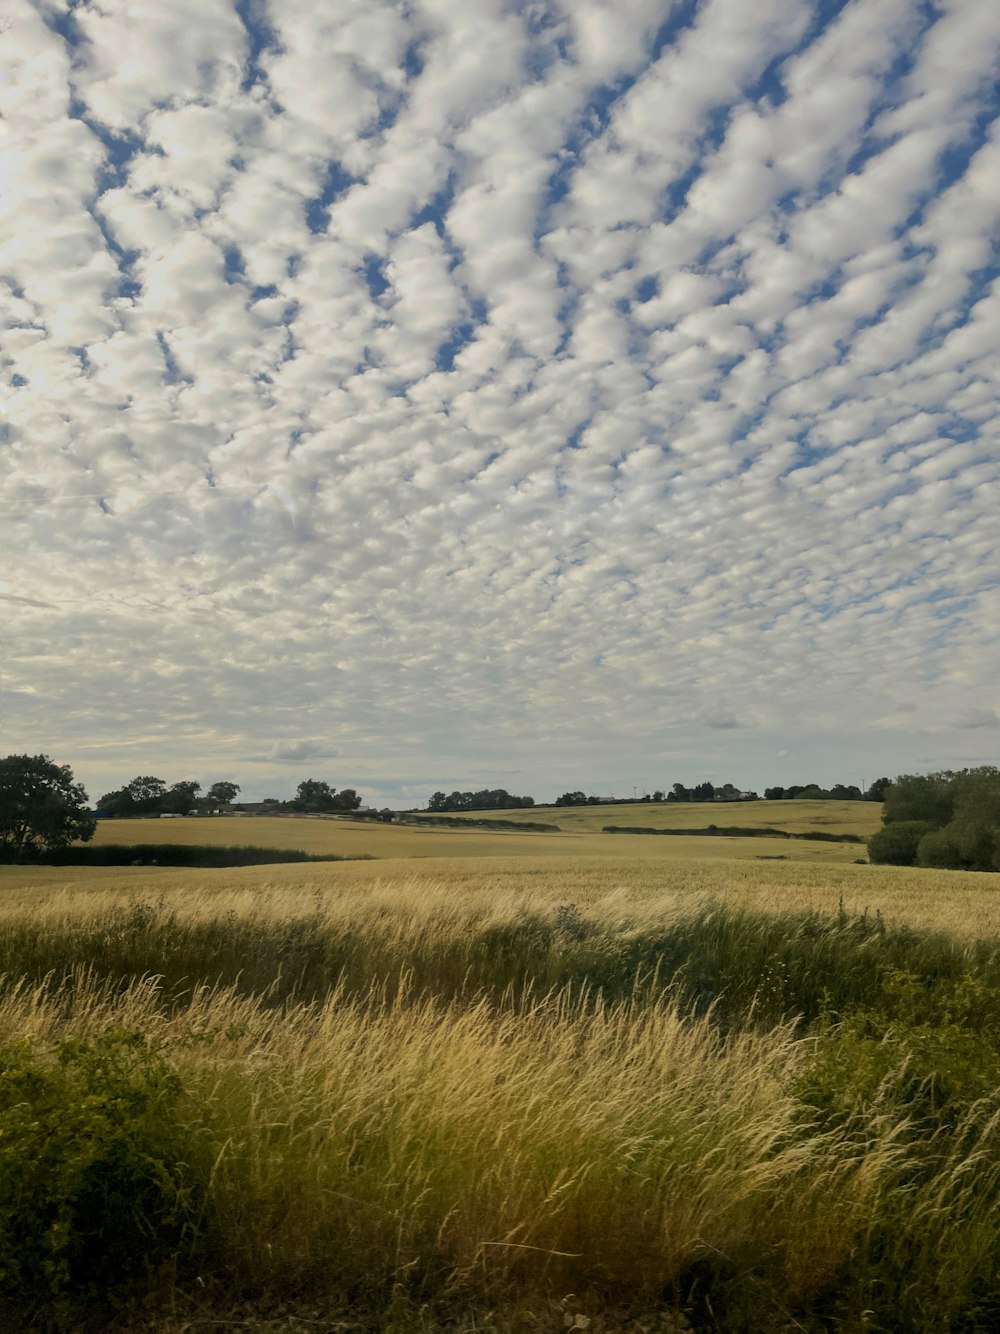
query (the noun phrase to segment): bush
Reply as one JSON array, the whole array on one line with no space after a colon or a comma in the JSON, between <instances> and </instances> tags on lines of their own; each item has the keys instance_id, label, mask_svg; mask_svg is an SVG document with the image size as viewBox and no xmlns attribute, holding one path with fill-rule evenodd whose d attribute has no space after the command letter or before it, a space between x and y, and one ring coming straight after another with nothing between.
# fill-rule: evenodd
<instances>
[{"instance_id":1,"label":"bush","mask_svg":"<svg viewBox=\"0 0 1000 1334\"><path fill-rule=\"evenodd\" d=\"M965 862L957 842L947 828L927 832L919 841L916 856L916 864L922 867L942 869L964 869Z\"/></svg>"},{"instance_id":2,"label":"bush","mask_svg":"<svg viewBox=\"0 0 1000 1334\"><path fill-rule=\"evenodd\" d=\"M868 842L868 851L869 859L872 863L902 866L911 866L915 864L918 847L922 838L932 831L933 826L925 821L907 820L890 824L872 836Z\"/></svg>"},{"instance_id":3,"label":"bush","mask_svg":"<svg viewBox=\"0 0 1000 1334\"><path fill-rule=\"evenodd\" d=\"M319 862L372 859L366 854L311 854L295 849L280 849L241 845L215 846L211 845L162 843L158 844L102 844L84 847L76 845L44 851L19 860L48 865L81 865L118 866L141 865L203 867L226 867L265 864Z\"/></svg>"},{"instance_id":4,"label":"bush","mask_svg":"<svg viewBox=\"0 0 1000 1334\"><path fill-rule=\"evenodd\" d=\"M90 1043L68 1038L46 1053L23 1041L0 1047L0 1314L47 1312L70 1303L114 1303L132 1291L147 1289L157 1268L174 1258L195 1214L189 1149L174 1113L180 1096L180 1082L141 1035L117 1030Z\"/></svg>"}]
</instances>

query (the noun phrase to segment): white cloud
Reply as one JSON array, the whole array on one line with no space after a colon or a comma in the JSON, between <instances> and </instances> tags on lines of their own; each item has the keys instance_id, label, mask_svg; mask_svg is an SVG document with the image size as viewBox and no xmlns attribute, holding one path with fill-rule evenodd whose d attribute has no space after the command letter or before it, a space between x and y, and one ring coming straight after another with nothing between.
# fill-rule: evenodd
<instances>
[{"instance_id":1,"label":"white cloud","mask_svg":"<svg viewBox=\"0 0 1000 1334\"><path fill-rule=\"evenodd\" d=\"M997 100L994 86L1000 23L989 6L941 5L939 17L899 0L855 0L817 33L811 5L710 0L688 18L668 0L608 4L310 3L274 0L239 14L228 0L170 5L99 0L73 10L21 0L3 46L0 319L2 626L0 716L12 748L51 749L102 791L143 768L214 772L292 790L305 764L373 796L481 784L491 764L540 796L640 766L649 787L708 776L758 788L773 782L850 780L855 760L879 771L960 750L969 729L995 727L998 521Z\"/></svg>"}]
</instances>

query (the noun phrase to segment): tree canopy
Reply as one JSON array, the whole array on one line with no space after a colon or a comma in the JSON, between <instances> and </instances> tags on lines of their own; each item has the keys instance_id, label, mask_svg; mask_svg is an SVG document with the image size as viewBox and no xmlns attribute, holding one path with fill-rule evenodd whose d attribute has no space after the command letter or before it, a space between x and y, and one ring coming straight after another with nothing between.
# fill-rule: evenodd
<instances>
[{"instance_id":1,"label":"tree canopy","mask_svg":"<svg viewBox=\"0 0 1000 1334\"><path fill-rule=\"evenodd\" d=\"M871 862L981 871L1000 870L1000 771L992 765L958 771L944 771L923 775L900 775L884 793L883 829L869 840L868 851Z\"/></svg>"},{"instance_id":2,"label":"tree canopy","mask_svg":"<svg viewBox=\"0 0 1000 1334\"><path fill-rule=\"evenodd\" d=\"M87 794L81 784L75 782L70 766L61 766L45 755L14 754L0 760L0 853L17 858L65 846L76 841L88 841L93 835L97 823L88 806Z\"/></svg>"},{"instance_id":3,"label":"tree canopy","mask_svg":"<svg viewBox=\"0 0 1000 1334\"><path fill-rule=\"evenodd\" d=\"M524 808L534 806L534 798L529 796L516 796L501 788L475 791L455 791L450 794L439 791L433 794L428 804L428 811L441 812Z\"/></svg>"},{"instance_id":4,"label":"tree canopy","mask_svg":"<svg viewBox=\"0 0 1000 1334\"><path fill-rule=\"evenodd\" d=\"M361 804L361 798L353 788L344 789L339 792L325 781L312 779L307 779L299 783L296 795L288 805L291 809L305 813L318 813L356 810Z\"/></svg>"}]
</instances>

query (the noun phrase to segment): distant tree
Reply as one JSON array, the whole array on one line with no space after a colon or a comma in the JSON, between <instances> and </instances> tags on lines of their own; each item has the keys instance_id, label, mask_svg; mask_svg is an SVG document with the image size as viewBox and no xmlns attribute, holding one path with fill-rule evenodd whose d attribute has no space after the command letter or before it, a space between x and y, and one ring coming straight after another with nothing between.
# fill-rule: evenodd
<instances>
[{"instance_id":1,"label":"distant tree","mask_svg":"<svg viewBox=\"0 0 1000 1334\"><path fill-rule=\"evenodd\" d=\"M675 782L672 786L668 800L680 801L684 802L694 800L694 795L692 791L679 782Z\"/></svg>"},{"instance_id":2,"label":"distant tree","mask_svg":"<svg viewBox=\"0 0 1000 1334\"><path fill-rule=\"evenodd\" d=\"M213 808L218 806L231 804L241 789L239 784L228 781L219 781L211 785L205 799L206 804Z\"/></svg>"},{"instance_id":3,"label":"distant tree","mask_svg":"<svg viewBox=\"0 0 1000 1334\"><path fill-rule=\"evenodd\" d=\"M167 788L165 781L157 777L149 776L138 776L129 783L125 790L133 812L137 814L154 814L160 811Z\"/></svg>"},{"instance_id":4,"label":"distant tree","mask_svg":"<svg viewBox=\"0 0 1000 1334\"><path fill-rule=\"evenodd\" d=\"M696 801L709 801L713 800L715 793L715 788L711 782L706 781L697 785L693 790L693 795L692 799Z\"/></svg>"},{"instance_id":5,"label":"distant tree","mask_svg":"<svg viewBox=\"0 0 1000 1334\"><path fill-rule=\"evenodd\" d=\"M887 777L882 777L872 782L864 796L865 800L876 802L882 802L886 791L891 785L891 780Z\"/></svg>"},{"instance_id":6,"label":"distant tree","mask_svg":"<svg viewBox=\"0 0 1000 1334\"><path fill-rule=\"evenodd\" d=\"M828 794L830 799L834 800L849 801L858 801L864 799L860 789L855 785L845 785L837 782L830 790Z\"/></svg>"},{"instance_id":7,"label":"distant tree","mask_svg":"<svg viewBox=\"0 0 1000 1334\"><path fill-rule=\"evenodd\" d=\"M785 788L778 786L765 788L764 796L766 800L780 800L785 798Z\"/></svg>"},{"instance_id":8,"label":"distant tree","mask_svg":"<svg viewBox=\"0 0 1000 1334\"><path fill-rule=\"evenodd\" d=\"M176 782L165 792L160 802L160 811L175 814L186 814L197 807L198 797L201 787L199 782L192 780Z\"/></svg>"},{"instance_id":9,"label":"distant tree","mask_svg":"<svg viewBox=\"0 0 1000 1334\"><path fill-rule=\"evenodd\" d=\"M289 804L292 810L308 813L318 813L356 810L361 804L361 798L354 789L345 789L339 792L325 781L309 779L299 783L296 795Z\"/></svg>"},{"instance_id":10,"label":"distant tree","mask_svg":"<svg viewBox=\"0 0 1000 1334\"><path fill-rule=\"evenodd\" d=\"M587 797L585 793L579 790L564 793L553 803L557 806L572 806L585 805L587 802Z\"/></svg>"},{"instance_id":11,"label":"distant tree","mask_svg":"<svg viewBox=\"0 0 1000 1334\"><path fill-rule=\"evenodd\" d=\"M16 858L65 846L75 841L90 841L96 827L96 821L88 806L88 798L83 786L75 782L70 767L57 765L46 755L14 754L0 760L0 851Z\"/></svg>"},{"instance_id":12,"label":"distant tree","mask_svg":"<svg viewBox=\"0 0 1000 1334\"><path fill-rule=\"evenodd\" d=\"M436 792L429 801L428 810L442 812L458 812L476 810L491 810L530 807L535 804L533 796L517 796L509 793L506 789L499 788L474 791L454 791L446 796L443 792Z\"/></svg>"},{"instance_id":13,"label":"distant tree","mask_svg":"<svg viewBox=\"0 0 1000 1334\"><path fill-rule=\"evenodd\" d=\"M651 800L655 803L662 803L665 799L664 794L662 790L657 789L653 792Z\"/></svg>"},{"instance_id":14,"label":"distant tree","mask_svg":"<svg viewBox=\"0 0 1000 1334\"><path fill-rule=\"evenodd\" d=\"M293 809L305 812L321 812L333 809L335 790L326 781L309 779L299 783L295 796L290 803Z\"/></svg>"},{"instance_id":15,"label":"distant tree","mask_svg":"<svg viewBox=\"0 0 1000 1334\"><path fill-rule=\"evenodd\" d=\"M123 788L103 795L98 802L98 809L102 815L113 816L138 816L158 814L162 808L163 799L167 790L165 780L149 775L136 777Z\"/></svg>"}]
</instances>

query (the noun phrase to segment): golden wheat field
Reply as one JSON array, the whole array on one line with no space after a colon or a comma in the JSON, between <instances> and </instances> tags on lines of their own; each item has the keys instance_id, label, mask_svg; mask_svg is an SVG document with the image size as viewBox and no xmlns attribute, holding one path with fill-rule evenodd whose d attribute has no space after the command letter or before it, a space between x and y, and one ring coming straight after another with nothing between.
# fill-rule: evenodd
<instances>
[{"instance_id":1,"label":"golden wheat field","mask_svg":"<svg viewBox=\"0 0 1000 1334\"><path fill-rule=\"evenodd\" d=\"M365 913L373 907L429 918L458 911L498 919L521 911L548 910L569 902L616 923L666 921L708 903L724 903L736 909L782 913L804 910L882 913L887 919L966 938L1000 937L1000 875L834 863L799 855L783 862L711 856L701 839L672 839L658 857L543 854L534 860L515 840L516 854L467 855L466 835L458 833L461 848L450 855L390 856L378 860L305 865L285 864L219 869L139 867L0 867L0 918L28 910L39 919L51 912L69 915L137 895L162 895L184 913L248 911L278 918L313 911L317 898L335 914ZM658 840L621 839L644 850ZM310 822L272 821L277 824L326 826ZM200 821L199 829L214 830L216 822ZM376 836L409 831L366 830ZM437 831L444 842L453 831Z\"/></svg>"},{"instance_id":2,"label":"golden wheat field","mask_svg":"<svg viewBox=\"0 0 1000 1334\"><path fill-rule=\"evenodd\" d=\"M562 831L598 833L607 825L647 827L661 829L706 828L710 825L775 828L789 832L854 833L867 837L881 827L881 803L859 801L822 801L798 799L792 800L733 802L682 802L611 804L575 807L538 806L491 812L449 813L450 818L473 819L489 816L519 823L537 822L558 824Z\"/></svg>"},{"instance_id":3,"label":"golden wheat field","mask_svg":"<svg viewBox=\"0 0 1000 1334\"><path fill-rule=\"evenodd\" d=\"M151 843L234 844L298 849L308 853L400 859L445 858L560 858L601 857L655 861L710 857L850 863L865 854L861 844L758 837L657 836L601 833L604 824L632 824L660 828L706 828L711 824L786 830L790 833L855 834L864 839L879 827L879 808L875 803L761 802L736 805L680 804L509 812L478 812L475 816L560 824L559 832L469 829L410 824L392 825L316 817L258 816L101 821L94 839L95 845Z\"/></svg>"},{"instance_id":4,"label":"golden wheat field","mask_svg":"<svg viewBox=\"0 0 1000 1334\"><path fill-rule=\"evenodd\" d=\"M23 1214L0 1214L7 1284L23 1327L69 1312L94 1328L92 1264L104 1265L119 1285L114 1329L180 1334L196 1329L511 1334L646 1334L991 1329L1000 1247L998 1060L986 1037L1000 1012L1000 876L854 864L860 845L787 840L431 829L283 817L102 822L98 842L244 843L377 858L217 869L156 867L0 867L0 1036L10 1077L0 1092L0 1161L9 1193L31 1182ZM858 811L818 813L859 832ZM101 1249L120 1219L133 1220L125 1240Z\"/></svg>"}]
</instances>

